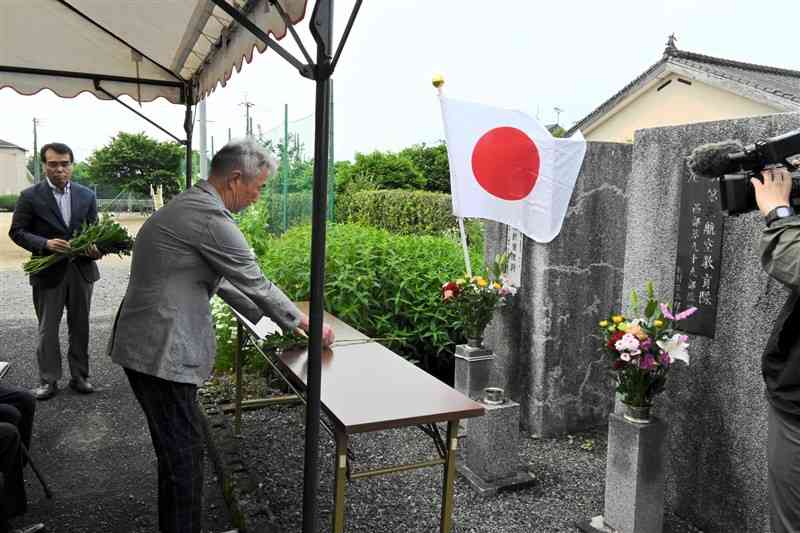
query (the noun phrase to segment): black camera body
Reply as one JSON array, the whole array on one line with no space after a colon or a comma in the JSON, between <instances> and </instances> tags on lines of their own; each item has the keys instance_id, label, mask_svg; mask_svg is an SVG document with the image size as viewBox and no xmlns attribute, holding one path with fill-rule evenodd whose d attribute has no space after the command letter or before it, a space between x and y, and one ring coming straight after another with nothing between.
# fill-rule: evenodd
<instances>
[{"instance_id":1,"label":"black camera body","mask_svg":"<svg viewBox=\"0 0 800 533\"><path fill-rule=\"evenodd\" d=\"M790 199L793 206L800 206L800 173L792 162L800 159L800 130L795 130L778 136L759 140L750 145L743 146L737 141L728 141L700 146L694 150L688 160L689 166L693 172L706 178L719 178L721 208L727 215L737 215L757 209L754 188L750 180L753 176L761 180L760 171L782 165L792 172L792 187Z\"/></svg>"}]
</instances>

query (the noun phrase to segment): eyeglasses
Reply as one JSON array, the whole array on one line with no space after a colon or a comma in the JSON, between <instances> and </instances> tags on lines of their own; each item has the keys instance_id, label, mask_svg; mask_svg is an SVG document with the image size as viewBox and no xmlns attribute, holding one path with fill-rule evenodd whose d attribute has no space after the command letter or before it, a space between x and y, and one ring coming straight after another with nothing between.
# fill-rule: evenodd
<instances>
[{"instance_id":1,"label":"eyeglasses","mask_svg":"<svg viewBox=\"0 0 800 533\"><path fill-rule=\"evenodd\" d=\"M56 169L60 167L65 169L71 167L73 163L69 161L47 161L46 164L47 168L54 169Z\"/></svg>"}]
</instances>

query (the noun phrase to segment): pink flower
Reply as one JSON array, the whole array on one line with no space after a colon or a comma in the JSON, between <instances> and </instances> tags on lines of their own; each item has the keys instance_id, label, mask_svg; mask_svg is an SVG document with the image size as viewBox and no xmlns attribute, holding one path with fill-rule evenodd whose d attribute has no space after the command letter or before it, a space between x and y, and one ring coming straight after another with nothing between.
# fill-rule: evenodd
<instances>
[{"instance_id":1,"label":"pink flower","mask_svg":"<svg viewBox=\"0 0 800 533\"><path fill-rule=\"evenodd\" d=\"M664 316L669 319L673 321L679 321L689 317L695 313L698 309L695 307L691 307L677 314L673 315L668 306L664 303L660 303L660 308Z\"/></svg>"},{"instance_id":2,"label":"pink flower","mask_svg":"<svg viewBox=\"0 0 800 533\"><path fill-rule=\"evenodd\" d=\"M672 360L667 352L661 351L659 355L659 359L660 363L664 366L667 367L671 364Z\"/></svg>"},{"instance_id":3,"label":"pink flower","mask_svg":"<svg viewBox=\"0 0 800 533\"><path fill-rule=\"evenodd\" d=\"M647 354L641 359L640 364L640 368L648 370L654 368L656 363L655 359L651 354Z\"/></svg>"}]
</instances>

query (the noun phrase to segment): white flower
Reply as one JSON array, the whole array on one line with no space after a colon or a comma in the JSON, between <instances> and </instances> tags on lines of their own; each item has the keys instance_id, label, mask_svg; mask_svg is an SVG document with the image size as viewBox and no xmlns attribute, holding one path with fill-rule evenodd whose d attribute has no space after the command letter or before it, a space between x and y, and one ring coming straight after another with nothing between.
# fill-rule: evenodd
<instances>
[{"instance_id":1,"label":"white flower","mask_svg":"<svg viewBox=\"0 0 800 533\"><path fill-rule=\"evenodd\" d=\"M630 354L628 352L624 352L620 354L620 359L626 362L630 362L631 358Z\"/></svg>"},{"instance_id":2,"label":"white flower","mask_svg":"<svg viewBox=\"0 0 800 533\"><path fill-rule=\"evenodd\" d=\"M640 343L636 336L627 332L620 340L616 341L615 345L616 349L620 352L627 352L633 355L640 353L639 346L640 348Z\"/></svg>"},{"instance_id":3,"label":"white flower","mask_svg":"<svg viewBox=\"0 0 800 533\"><path fill-rule=\"evenodd\" d=\"M689 362L689 354L687 350L689 343L687 343L688 338L686 335L676 334L669 339L657 341L657 345L665 352L668 353L672 360L683 360L688 366Z\"/></svg>"}]
</instances>

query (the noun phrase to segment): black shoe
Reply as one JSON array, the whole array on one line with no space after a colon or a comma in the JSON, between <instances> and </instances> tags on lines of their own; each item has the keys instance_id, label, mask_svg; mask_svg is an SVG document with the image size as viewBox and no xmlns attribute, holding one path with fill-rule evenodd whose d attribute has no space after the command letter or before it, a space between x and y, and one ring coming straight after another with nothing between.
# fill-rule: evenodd
<instances>
[{"instance_id":1,"label":"black shoe","mask_svg":"<svg viewBox=\"0 0 800 533\"><path fill-rule=\"evenodd\" d=\"M36 399L42 401L47 400L53 397L57 392L57 383L53 382L54 383L43 383L38 387L32 390L32 392Z\"/></svg>"},{"instance_id":2,"label":"black shoe","mask_svg":"<svg viewBox=\"0 0 800 533\"><path fill-rule=\"evenodd\" d=\"M69 387L73 390L81 394L89 394L95 391L93 387L85 378L72 378L69 383Z\"/></svg>"}]
</instances>

